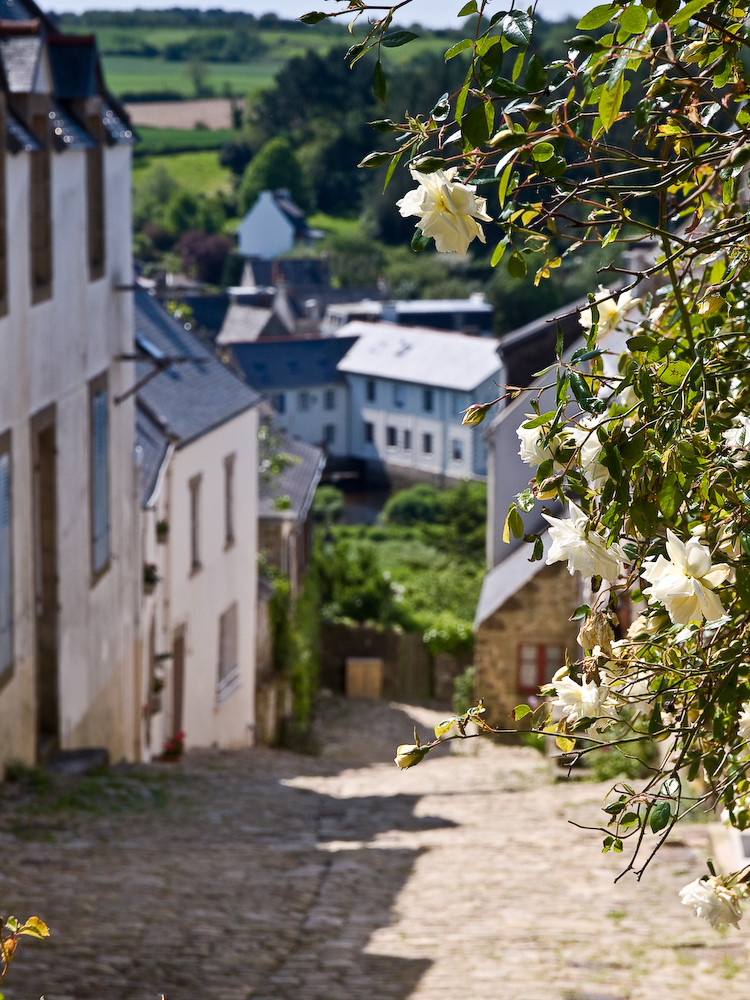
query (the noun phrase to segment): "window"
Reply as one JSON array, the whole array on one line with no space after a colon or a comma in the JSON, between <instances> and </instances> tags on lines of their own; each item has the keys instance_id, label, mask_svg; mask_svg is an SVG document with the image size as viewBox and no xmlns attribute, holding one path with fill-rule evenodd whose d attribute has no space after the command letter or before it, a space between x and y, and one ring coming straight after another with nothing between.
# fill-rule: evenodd
<instances>
[{"instance_id":1,"label":"window","mask_svg":"<svg viewBox=\"0 0 750 1000\"><path fill-rule=\"evenodd\" d=\"M30 250L31 270L30 279L32 304L50 298L52 291L52 223L51 200L51 165L48 130L48 117L44 114L33 116L33 129L38 139L44 144L44 148L30 154Z\"/></svg>"},{"instance_id":2,"label":"window","mask_svg":"<svg viewBox=\"0 0 750 1000\"><path fill-rule=\"evenodd\" d=\"M520 644L518 648L518 692L522 695L538 694L539 689L542 685L550 682L553 675L563 663L566 651L562 645L531 644Z\"/></svg>"},{"instance_id":3,"label":"window","mask_svg":"<svg viewBox=\"0 0 750 1000\"><path fill-rule=\"evenodd\" d=\"M90 503L91 525L91 555L92 575L95 581L107 568L110 556L109 476L108 407L108 393L107 378L106 373L89 383L90 434Z\"/></svg>"},{"instance_id":4,"label":"window","mask_svg":"<svg viewBox=\"0 0 750 1000\"><path fill-rule=\"evenodd\" d=\"M425 433L422 437L422 449L424 454L433 454L433 435L429 433Z\"/></svg>"},{"instance_id":5,"label":"window","mask_svg":"<svg viewBox=\"0 0 750 1000\"><path fill-rule=\"evenodd\" d=\"M0 682L8 678L13 661L13 622L12 615L13 609L12 588L11 487L10 433L0 434Z\"/></svg>"},{"instance_id":6,"label":"window","mask_svg":"<svg viewBox=\"0 0 750 1000\"><path fill-rule=\"evenodd\" d=\"M86 151L86 183L88 230L88 256L90 281L96 280L104 276L105 254L105 211L102 130L101 115L90 115L87 119L88 130L97 143L96 147Z\"/></svg>"},{"instance_id":7,"label":"window","mask_svg":"<svg viewBox=\"0 0 750 1000\"><path fill-rule=\"evenodd\" d=\"M406 450L411 450L412 445L411 440L411 430L404 430L403 443L403 448Z\"/></svg>"},{"instance_id":8,"label":"window","mask_svg":"<svg viewBox=\"0 0 750 1000\"><path fill-rule=\"evenodd\" d=\"M461 440L453 439L451 443L451 450L452 460L455 462L463 462L463 444Z\"/></svg>"},{"instance_id":9,"label":"window","mask_svg":"<svg viewBox=\"0 0 750 1000\"><path fill-rule=\"evenodd\" d=\"M307 412L310 408L310 392L303 390L297 393L297 407L299 412Z\"/></svg>"},{"instance_id":10,"label":"window","mask_svg":"<svg viewBox=\"0 0 750 1000\"><path fill-rule=\"evenodd\" d=\"M323 429L324 431L324 443L328 446L335 444L336 432L336 427L332 424L326 424Z\"/></svg>"},{"instance_id":11,"label":"window","mask_svg":"<svg viewBox=\"0 0 750 1000\"><path fill-rule=\"evenodd\" d=\"M327 411L332 411L336 409L336 395L335 390L329 389L324 392L324 409Z\"/></svg>"},{"instance_id":12,"label":"window","mask_svg":"<svg viewBox=\"0 0 750 1000\"><path fill-rule=\"evenodd\" d=\"M224 458L224 493L225 547L229 547L234 544L235 539L234 526L234 485L235 453Z\"/></svg>"},{"instance_id":13,"label":"window","mask_svg":"<svg viewBox=\"0 0 750 1000\"><path fill-rule=\"evenodd\" d=\"M277 413L281 415L286 412L286 398L284 393L279 393L272 396L270 401Z\"/></svg>"},{"instance_id":14,"label":"window","mask_svg":"<svg viewBox=\"0 0 750 1000\"><path fill-rule=\"evenodd\" d=\"M6 314L8 310L8 285L7 262L7 221L6 198L6 164L5 149L0 156L0 316ZM5 116L3 107L0 103L0 129L5 135Z\"/></svg>"},{"instance_id":15,"label":"window","mask_svg":"<svg viewBox=\"0 0 750 1000\"><path fill-rule=\"evenodd\" d=\"M367 379L365 385L365 395L366 401L370 402L374 402L376 399L376 383L374 379Z\"/></svg>"},{"instance_id":16,"label":"window","mask_svg":"<svg viewBox=\"0 0 750 1000\"><path fill-rule=\"evenodd\" d=\"M371 422L364 422L364 439L366 443L374 443L374 424Z\"/></svg>"},{"instance_id":17,"label":"window","mask_svg":"<svg viewBox=\"0 0 750 1000\"><path fill-rule=\"evenodd\" d=\"M406 390L403 384L396 383L393 387L393 403L394 407L400 409L404 408L405 404Z\"/></svg>"},{"instance_id":18,"label":"window","mask_svg":"<svg viewBox=\"0 0 750 1000\"><path fill-rule=\"evenodd\" d=\"M422 393L423 397L423 410L426 412L432 412L434 408L434 393L432 389L428 388L424 388Z\"/></svg>"},{"instance_id":19,"label":"window","mask_svg":"<svg viewBox=\"0 0 750 1000\"><path fill-rule=\"evenodd\" d=\"M398 443L398 435L397 428L389 425L386 429L386 442L388 447L396 447Z\"/></svg>"},{"instance_id":20,"label":"window","mask_svg":"<svg viewBox=\"0 0 750 1000\"><path fill-rule=\"evenodd\" d=\"M218 701L222 701L239 686L238 645L237 637L238 619L237 604L233 603L221 616L219 620L219 646L217 687L216 692Z\"/></svg>"},{"instance_id":21,"label":"window","mask_svg":"<svg viewBox=\"0 0 750 1000\"><path fill-rule=\"evenodd\" d=\"M197 572L201 568L200 551L200 498L201 476L197 475L189 481L190 525L190 543L191 573Z\"/></svg>"},{"instance_id":22,"label":"window","mask_svg":"<svg viewBox=\"0 0 750 1000\"><path fill-rule=\"evenodd\" d=\"M464 394L457 392L452 392L452 401L453 415L457 417L462 415L467 406L464 400Z\"/></svg>"}]
</instances>

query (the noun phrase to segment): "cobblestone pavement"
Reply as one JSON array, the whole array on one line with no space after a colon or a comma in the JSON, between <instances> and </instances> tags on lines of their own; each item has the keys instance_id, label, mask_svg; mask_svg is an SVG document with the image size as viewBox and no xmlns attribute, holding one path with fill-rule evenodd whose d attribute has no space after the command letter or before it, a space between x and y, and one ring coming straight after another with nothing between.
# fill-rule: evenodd
<instances>
[{"instance_id":1,"label":"cobblestone pavement","mask_svg":"<svg viewBox=\"0 0 750 1000\"><path fill-rule=\"evenodd\" d=\"M663 850L638 886L632 878L612 883L623 859L599 853L599 838L566 822L597 822L605 786L579 780L563 782L535 750L493 746L477 739L401 773L390 763L396 743L410 741L414 721L425 733L437 714L422 708L330 700L322 711L323 754L314 758L276 751L191 752L177 765L156 765L97 781L82 779L42 797L13 786L6 789L0 820L4 913L43 916L53 931L49 942L24 941L4 987L6 1000L159 1000L301 1000L589 1000L704 1000L708 996L750 997L750 971L745 931L717 934L680 904L676 890L702 872L706 828L687 826L676 844Z\"/></svg>"}]
</instances>

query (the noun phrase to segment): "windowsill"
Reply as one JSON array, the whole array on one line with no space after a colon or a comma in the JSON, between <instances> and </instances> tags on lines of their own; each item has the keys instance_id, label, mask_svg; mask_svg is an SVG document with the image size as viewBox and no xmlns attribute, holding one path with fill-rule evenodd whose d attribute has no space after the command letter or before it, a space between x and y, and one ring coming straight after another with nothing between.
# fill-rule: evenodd
<instances>
[{"instance_id":1,"label":"windowsill","mask_svg":"<svg viewBox=\"0 0 750 1000\"><path fill-rule=\"evenodd\" d=\"M235 665L226 677L217 682L215 695L216 699L216 706L220 705L241 687L241 679L239 665Z\"/></svg>"},{"instance_id":2,"label":"windowsill","mask_svg":"<svg viewBox=\"0 0 750 1000\"><path fill-rule=\"evenodd\" d=\"M31 294L31 304L34 305L39 304L45 301L49 301L52 297L52 287L51 282L43 284L40 284L32 287Z\"/></svg>"},{"instance_id":3,"label":"windowsill","mask_svg":"<svg viewBox=\"0 0 750 1000\"><path fill-rule=\"evenodd\" d=\"M108 559L105 565L100 569L96 570L92 570L90 581L90 589L93 589L97 584L107 573L110 567L110 560Z\"/></svg>"}]
</instances>

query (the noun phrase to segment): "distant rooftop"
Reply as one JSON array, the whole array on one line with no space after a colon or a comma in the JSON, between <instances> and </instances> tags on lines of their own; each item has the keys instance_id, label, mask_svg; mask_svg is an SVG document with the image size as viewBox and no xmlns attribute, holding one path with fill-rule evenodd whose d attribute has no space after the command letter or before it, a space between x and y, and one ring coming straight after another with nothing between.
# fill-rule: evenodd
<instances>
[{"instance_id":1,"label":"distant rooftop","mask_svg":"<svg viewBox=\"0 0 750 1000\"><path fill-rule=\"evenodd\" d=\"M269 340L252 343L235 343L228 346L236 364L250 385L260 391L267 393L275 391L325 385L343 381L336 366L356 340L350 338L308 339L286 338L282 340Z\"/></svg>"},{"instance_id":2,"label":"distant rooftop","mask_svg":"<svg viewBox=\"0 0 750 1000\"><path fill-rule=\"evenodd\" d=\"M339 370L344 373L357 374L464 391L470 391L498 373L502 367L498 342L492 339L394 324L354 321L341 328L342 335L357 336L357 341L339 364Z\"/></svg>"}]
</instances>

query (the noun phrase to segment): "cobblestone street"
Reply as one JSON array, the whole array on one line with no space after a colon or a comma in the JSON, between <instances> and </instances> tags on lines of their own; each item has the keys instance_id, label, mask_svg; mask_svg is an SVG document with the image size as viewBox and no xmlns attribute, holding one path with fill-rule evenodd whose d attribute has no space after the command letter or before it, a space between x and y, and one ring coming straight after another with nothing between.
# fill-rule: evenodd
<instances>
[{"instance_id":1,"label":"cobblestone street","mask_svg":"<svg viewBox=\"0 0 750 1000\"><path fill-rule=\"evenodd\" d=\"M566 783L536 751L470 741L457 753L443 753L404 773L391 763L397 742L410 742L414 722L425 736L437 715L427 709L331 699L321 713L322 754L314 757L262 750L233 753L191 752L177 765L156 765L104 781L95 803L85 800L86 780L72 785L69 797L40 809L32 793L7 789L0 826L3 855L3 913L42 916L53 933L48 942L24 941L3 989L7 1000L157 1000L163 992L168 1000L437 1000L452 996L479 1000L687 1000L750 995L750 971L745 930L719 934L681 905L676 891L703 872L707 836L702 825L686 826L653 863L639 886L631 877L613 884L623 858L600 854L600 837L566 822L597 823L605 786L577 779Z\"/></svg>"}]
</instances>

